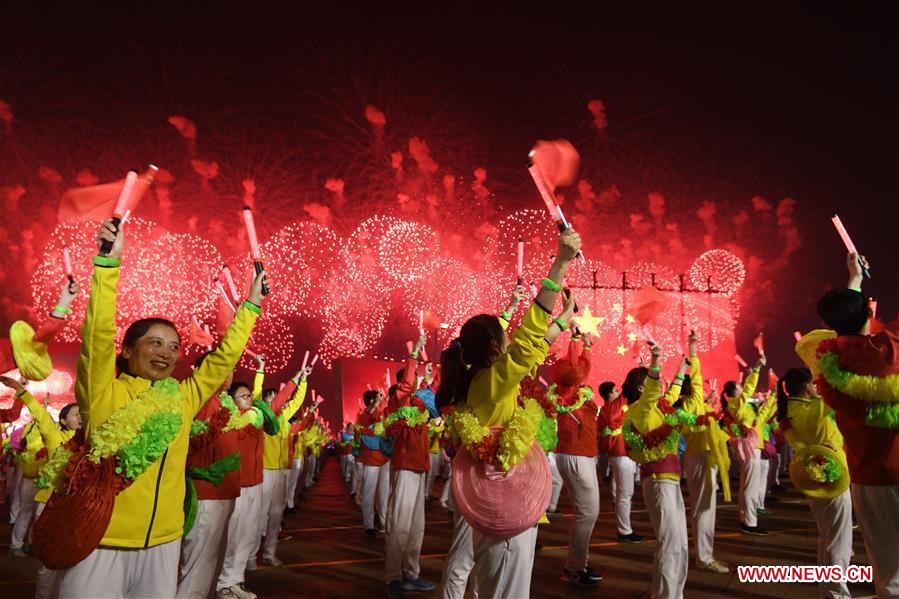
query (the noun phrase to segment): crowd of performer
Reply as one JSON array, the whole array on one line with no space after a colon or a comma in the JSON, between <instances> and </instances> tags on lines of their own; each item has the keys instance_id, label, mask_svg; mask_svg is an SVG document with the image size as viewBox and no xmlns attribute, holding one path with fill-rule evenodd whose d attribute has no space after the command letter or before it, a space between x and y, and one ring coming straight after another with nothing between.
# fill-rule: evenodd
<instances>
[{"instance_id":1,"label":"crowd of performer","mask_svg":"<svg viewBox=\"0 0 899 599\"><path fill-rule=\"evenodd\" d=\"M56 421L26 387L51 373L47 344L62 327L79 288L67 281L56 306L37 330L18 320L0 348L0 373L17 369L20 377L2 376L0 382L14 391L13 405L0 413L3 422L28 421L2 433L12 529L10 556L39 558L36 597L210 597L252 599L245 572L283 565L277 554L284 515L318 478L327 444L339 454L341 479L361 512L361 534L384 538L384 581L388 598L439 590L441 597L528 598L539 527L555 515L564 490L573 508L567 556L558 568L571 583L590 588L601 584L600 564L588 554L600 507L600 486L610 484L619 543L643 543L634 529L631 504L639 487L656 542L651 587L657 599L683 597L690 566L725 576L733 569L714 555L717 502L737 502L742 534L764 535L765 498L778 491L785 472L806 496L818 531L817 564L849 567L854 523L860 528L879 597L899 597L899 345L899 322L871 329L872 318L861 288L865 258L848 255L849 283L822 296L816 309L826 327L798 338L796 364L759 392L765 354L738 380L724 382L720 391L704 377L694 333L672 372L663 372L663 347L649 341L650 362L630 369L622 381L605 381L593 388L586 382L603 364L591 357L591 336L577 327L578 298L565 286L565 273L581 251L581 238L571 227L560 234L554 259L531 302L520 285L499 315L481 314L469 318L435 364L421 359L428 335L421 334L388 387L364 392L357 417L334 428L318 414L319 399L306 400L312 365L303 364L283 386L267 380L262 355L252 381L235 370L266 301L267 275L259 271L220 344L197 360L188 379L171 378L185 347L173 322L159 318L138 319L124 330L117 350L116 304L126 227L107 220L100 227L75 383L76 402L62 408ZM421 577L420 559L428 500L452 512L452 535L440 582ZM570 340L545 379L536 374L558 337L570 330ZM850 597L845 582L821 583L822 597ZM732 498L731 475L740 482Z\"/></svg>"}]
</instances>

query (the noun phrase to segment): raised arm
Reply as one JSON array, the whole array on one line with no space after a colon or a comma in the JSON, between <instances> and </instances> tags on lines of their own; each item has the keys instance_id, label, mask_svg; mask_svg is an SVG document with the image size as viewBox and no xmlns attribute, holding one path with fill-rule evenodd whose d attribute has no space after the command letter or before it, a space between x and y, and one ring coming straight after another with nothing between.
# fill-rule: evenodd
<instances>
[{"instance_id":1,"label":"raised arm","mask_svg":"<svg viewBox=\"0 0 899 599\"><path fill-rule=\"evenodd\" d=\"M260 355L256 355L257 368L254 375L252 393L253 400L261 400L264 386L265 372L265 358Z\"/></svg>"},{"instance_id":2,"label":"raised arm","mask_svg":"<svg viewBox=\"0 0 899 599\"><path fill-rule=\"evenodd\" d=\"M416 358L421 349L427 341L427 336L423 333L416 341L411 353L406 361L403 378L398 384L396 392L396 398L398 405L403 406L409 405L410 399L415 390L416 384L416 371L417 363Z\"/></svg>"},{"instance_id":3,"label":"raised arm","mask_svg":"<svg viewBox=\"0 0 899 599\"><path fill-rule=\"evenodd\" d=\"M757 417L760 422L766 422L774 415L777 410L777 403L776 390L771 390L763 405L759 408Z\"/></svg>"},{"instance_id":4,"label":"raised arm","mask_svg":"<svg viewBox=\"0 0 899 599\"><path fill-rule=\"evenodd\" d=\"M861 292L861 288L863 280L863 270L869 268L869 264L865 257L861 256L857 253L849 253L847 256L847 266L849 273L849 277L847 285L848 288Z\"/></svg>"},{"instance_id":5,"label":"raised arm","mask_svg":"<svg viewBox=\"0 0 899 599\"><path fill-rule=\"evenodd\" d=\"M307 378L312 371L312 367L307 366L304 370L300 371L297 376L292 381L297 388L291 399L284 405L280 415L288 420L294 416L304 402L307 388Z\"/></svg>"},{"instance_id":6,"label":"raised arm","mask_svg":"<svg viewBox=\"0 0 899 599\"><path fill-rule=\"evenodd\" d=\"M98 255L93 258L94 270L91 281L91 288L82 329L82 344L77 366L77 374L75 386L75 396L85 424L85 433L90 434L92 426L92 408L112 400L113 394L112 389L116 376L115 320L116 316L117 288L124 234L121 224L117 229L108 218L101 226L97 241L99 247L106 241L113 241L113 247L108 255Z\"/></svg>"},{"instance_id":7,"label":"raised arm","mask_svg":"<svg viewBox=\"0 0 899 599\"><path fill-rule=\"evenodd\" d=\"M506 309L500 312L499 319L504 330L507 330L511 322L512 316L515 310L525 296L525 291L523 285L517 285L513 291Z\"/></svg>"},{"instance_id":8,"label":"raised arm","mask_svg":"<svg viewBox=\"0 0 899 599\"><path fill-rule=\"evenodd\" d=\"M754 394L757 387L760 369L765 365L766 359L764 355L760 355L757 363L749 372L744 382L742 392L733 400L728 405L728 410L736 421L744 422L749 419L751 409L748 405L748 399Z\"/></svg>"}]
</instances>

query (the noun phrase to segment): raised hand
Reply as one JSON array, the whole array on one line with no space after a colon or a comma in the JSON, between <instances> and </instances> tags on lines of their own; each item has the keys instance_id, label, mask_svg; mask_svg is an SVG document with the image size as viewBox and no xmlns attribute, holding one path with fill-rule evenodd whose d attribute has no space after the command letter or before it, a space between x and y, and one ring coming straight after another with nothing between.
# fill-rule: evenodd
<instances>
[{"instance_id":1,"label":"raised hand","mask_svg":"<svg viewBox=\"0 0 899 599\"><path fill-rule=\"evenodd\" d=\"M262 294L263 285L268 289L268 281L267 274L264 270L256 275L251 285L250 291L247 300L260 307L265 296Z\"/></svg>"},{"instance_id":2,"label":"raised hand","mask_svg":"<svg viewBox=\"0 0 899 599\"><path fill-rule=\"evenodd\" d=\"M561 232L558 241L557 258L566 261L571 261L581 252L582 242L580 235L571 227Z\"/></svg>"},{"instance_id":3,"label":"raised hand","mask_svg":"<svg viewBox=\"0 0 899 599\"><path fill-rule=\"evenodd\" d=\"M102 222L97 240L98 245L98 249L101 249L104 241L112 242L112 248L107 255L109 258L120 259L123 250L124 240L123 226L120 222L118 228L114 225L112 219L107 219Z\"/></svg>"}]
</instances>

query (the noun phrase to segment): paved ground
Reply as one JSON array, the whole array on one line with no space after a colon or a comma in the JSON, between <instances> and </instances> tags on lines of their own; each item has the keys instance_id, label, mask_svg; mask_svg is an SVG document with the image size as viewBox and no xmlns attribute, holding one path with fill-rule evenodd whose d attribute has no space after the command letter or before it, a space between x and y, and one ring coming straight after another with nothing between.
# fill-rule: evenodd
<instances>
[{"instance_id":1,"label":"paved ground","mask_svg":"<svg viewBox=\"0 0 899 599\"><path fill-rule=\"evenodd\" d=\"M325 465L321 481L307 492L307 498L299 502L297 512L287 516L284 527L294 538L280 543L278 555L286 563L279 569L263 567L248 575L248 585L266 599L295 597L328 598L384 597L383 566L383 538L370 539L361 532L361 517L338 478L337 459L330 459ZM592 539L592 565L603 573L604 579L594 590L574 587L560 576L566 550L572 508L564 491L560 505L561 515L540 529L539 540L545 547L537 553L532 586L533 598L604 597L623 599L649 597L654 542L635 545L617 543L609 487L606 483L601 490L601 514ZM774 513L763 521L773 533L767 537L746 537L740 533L735 505L719 505L716 557L731 564L815 564L816 529L802 494L789 489L767 506ZM819 597L815 585L740 584L734 571L726 575L699 572L691 567L685 591L686 598L735 597L785 597L798 599ZM37 561L7 558L9 531L6 505L0 507L0 538L6 544L0 544L0 597L11 599L33 597ZM435 504L427 507L427 527L422 559L422 576L439 583L443 560L452 534L448 512ZM651 540L652 532L638 488L632 517L636 531ZM853 563L868 564L861 537L856 531ZM874 595L871 584L850 587L855 597ZM438 597L437 592L421 597Z\"/></svg>"}]
</instances>

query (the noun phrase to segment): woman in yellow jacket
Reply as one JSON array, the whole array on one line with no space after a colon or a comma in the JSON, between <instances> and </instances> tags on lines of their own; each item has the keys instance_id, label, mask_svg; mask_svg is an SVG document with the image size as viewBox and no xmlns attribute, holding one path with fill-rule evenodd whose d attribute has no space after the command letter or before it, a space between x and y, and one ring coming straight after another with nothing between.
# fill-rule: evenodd
<instances>
[{"instance_id":1,"label":"woman in yellow jacket","mask_svg":"<svg viewBox=\"0 0 899 599\"><path fill-rule=\"evenodd\" d=\"M265 272L254 279L246 302L240 308L220 344L188 378L180 382L170 378L181 352L180 337L172 322L161 319L143 319L131 324L125 333L120 357L115 352L117 288L124 236L121 224L117 230L110 219L102 223L97 244L102 248L104 240L113 244L109 254L95 256L90 297L85 317L75 391L84 424L85 437L93 453L116 462L131 484L115 496L114 508L100 544L85 559L61 573L59 597L171 597L175 595L184 518L185 468L191 422L205 402L217 391L233 369L241 355L260 310ZM133 441L152 426L152 443L135 445ZM90 516L83 513L72 513L73 520Z\"/></svg>"},{"instance_id":2,"label":"woman in yellow jacket","mask_svg":"<svg viewBox=\"0 0 899 599\"><path fill-rule=\"evenodd\" d=\"M726 405L722 419L726 432L730 435L732 445L740 467L739 516L741 523L741 531L745 534L763 536L768 534L767 530L758 525L759 503L759 488L766 484L766 480L762 475L761 454L764 424L776 409L776 402L773 396L755 412L748 401L755 391L758 381L760 369L767 363L764 355L760 355L757 363L750 371L742 387L733 381L728 381L725 385L721 403Z\"/></svg>"},{"instance_id":3,"label":"woman in yellow jacket","mask_svg":"<svg viewBox=\"0 0 899 599\"><path fill-rule=\"evenodd\" d=\"M834 451L841 464L840 470L847 476L843 438L833 416L833 410L826 406L813 384L811 371L806 368L792 368L786 372L778 382L777 397L777 414L781 431L795 453L809 446L824 446ZM807 497L818 531L817 557L819 566L839 565L844 571L849 566L852 553L852 503L848 488L835 497ZM821 582L821 596L840 599L851 597L848 588L844 582Z\"/></svg>"},{"instance_id":4,"label":"woman in yellow jacket","mask_svg":"<svg viewBox=\"0 0 899 599\"><path fill-rule=\"evenodd\" d=\"M652 358L649 370L641 369L646 375L639 400L630 406L622 425L622 429L629 455L640 467L643 496L658 543L655 551L651 594L657 599L682 599L688 570L688 538L684 503L680 487L681 472L678 448L681 432L680 418L671 403L680 395L687 363L685 358L681 360L680 367L664 398L662 398L660 379L661 348L656 344L651 347ZM628 379L634 380L630 373Z\"/></svg>"},{"instance_id":5,"label":"woman in yellow jacket","mask_svg":"<svg viewBox=\"0 0 899 599\"><path fill-rule=\"evenodd\" d=\"M454 426L463 442L454 460L453 493L457 507L472 527L478 591L480 597L520 599L529 596L538 521L545 505L523 532L507 537L488 536L481 529L488 514L476 514L469 509L477 503L477 498L465 496L470 491L455 483L478 470L485 471L487 460L497 471L494 479L498 481L514 473L515 465L529 458L535 447L535 431L543 410L538 403L535 408L537 420L530 424L529 408L519 408L520 383L545 360L548 348L561 332L573 314L574 302L570 295L560 316L552 320L552 313L567 267L580 251L581 239L572 228L560 234L556 257L538 295L528 309L510 342L497 316L484 314L473 317L462 326L459 336L442 355L441 383L437 397L438 407L454 406L453 415ZM542 476L540 491L549 491L551 479L541 455L541 465L534 464L534 472ZM485 462L472 469L455 468L462 458ZM486 508L491 514L515 508L492 504ZM499 434L498 447L487 444ZM516 448L530 453L526 455L510 453ZM490 484L490 480L480 480L480 484ZM524 437L514 436L518 430Z\"/></svg>"},{"instance_id":6,"label":"woman in yellow jacket","mask_svg":"<svg viewBox=\"0 0 899 599\"><path fill-rule=\"evenodd\" d=\"M700 360L696 352L696 334L691 332L688 342L690 354L690 374L685 378L682 390L683 408L688 415L689 422L684 422L684 434L686 442L684 466L691 506L691 517L695 541L696 565L698 569L718 573L729 573L728 566L714 558L714 537L716 521L716 504L717 476L721 474L723 497L725 502L731 501L729 478L730 461L727 450L727 435L720 428L714 408L706 402Z\"/></svg>"},{"instance_id":7,"label":"woman in yellow jacket","mask_svg":"<svg viewBox=\"0 0 899 599\"><path fill-rule=\"evenodd\" d=\"M0 383L16 390L16 397L22 401L32 415L34 425L38 429L49 458L81 428L82 422L77 404L69 404L60 409L58 426L44 406L26 390L21 381L12 378L0 376ZM56 585L57 573L43 566L38 569L36 585L35 599L49 599ZM39 475L35 481L35 485L38 489L34 499L36 505L34 520L38 520L53 490L47 486Z\"/></svg>"}]
</instances>

